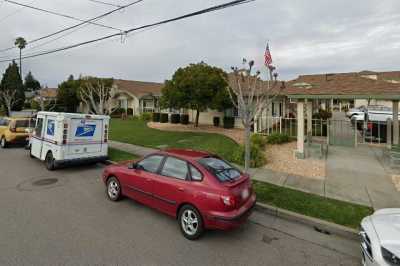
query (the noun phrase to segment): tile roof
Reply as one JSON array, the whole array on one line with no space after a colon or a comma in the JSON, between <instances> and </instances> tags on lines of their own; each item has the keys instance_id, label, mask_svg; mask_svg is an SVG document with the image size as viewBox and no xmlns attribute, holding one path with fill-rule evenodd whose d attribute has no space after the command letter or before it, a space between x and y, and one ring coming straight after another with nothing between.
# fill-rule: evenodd
<instances>
[{"instance_id":1,"label":"tile roof","mask_svg":"<svg viewBox=\"0 0 400 266\"><path fill-rule=\"evenodd\" d=\"M44 88L39 90L39 94L41 97L50 98L56 98L57 96L57 88Z\"/></svg>"},{"instance_id":2,"label":"tile roof","mask_svg":"<svg viewBox=\"0 0 400 266\"><path fill-rule=\"evenodd\" d=\"M161 94L161 90L165 84L161 83L150 82L134 81L128 80L114 79L114 84L119 90L126 91L134 95L139 98L151 94L156 96L160 96Z\"/></svg>"},{"instance_id":3,"label":"tile roof","mask_svg":"<svg viewBox=\"0 0 400 266\"><path fill-rule=\"evenodd\" d=\"M297 78L286 83L284 94L291 96L299 95L321 95L358 96L377 96L390 99L395 96L400 97L400 71L382 72L363 71L361 72L341 73L329 74L301 75Z\"/></svg>"}]
</instances>

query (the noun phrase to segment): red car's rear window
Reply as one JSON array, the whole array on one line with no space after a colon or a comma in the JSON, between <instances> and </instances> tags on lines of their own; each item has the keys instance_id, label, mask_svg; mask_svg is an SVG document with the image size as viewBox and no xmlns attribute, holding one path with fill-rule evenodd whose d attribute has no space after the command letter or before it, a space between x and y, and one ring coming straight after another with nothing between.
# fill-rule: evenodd
<instances>
[{"instance_id":1,"label":"red car's rear window","mask_svg":"<svg viewBox=\"0 0 400 266\"><path fill-rule=\"evenodd\" d=\"M239 178L240 178L241 174L241 172L236 168L231 165L227 162L217 157L213 157L211 156L209 157L205 157L198 160L198 162L211 172L219 181L224 182L228 181L230 182L234 181Z\"/></svg>"}]
</instances>

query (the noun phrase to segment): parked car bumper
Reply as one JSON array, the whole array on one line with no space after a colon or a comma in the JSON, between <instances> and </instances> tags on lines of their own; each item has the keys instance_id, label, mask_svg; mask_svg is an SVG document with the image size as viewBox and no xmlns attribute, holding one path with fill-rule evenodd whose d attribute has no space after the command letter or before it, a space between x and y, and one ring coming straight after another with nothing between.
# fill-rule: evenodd
<instances>
[{"instance_id":1,"label":"parked car bumper","mask_svg":"<svg viewBox=\"0 0 400 266\"><path fill-rule=\"evenodd\" d=\"M90 163L103 162L107 160L109 158L106 156L95 156L97 157L92 157L73 159L61 160L57 160L56 163L57 166L71 165L84 164Z\"/></svg>"},{"instance_id":2,"label":"parked car bumper","mask_svg":"<svg viewBox=\"0 0 400 266\"><path fill-rule=\"evenodd\" d=\"M205 216L205 224L206 228L210 229L229 230L234 229L240 226L245 223L248 218L251 214L254 208L256 201L256 196L254 192L249 198L247 202L240 208L236 210L230 212L218 213L211 213Z\"/></svg>"}]
</instances>

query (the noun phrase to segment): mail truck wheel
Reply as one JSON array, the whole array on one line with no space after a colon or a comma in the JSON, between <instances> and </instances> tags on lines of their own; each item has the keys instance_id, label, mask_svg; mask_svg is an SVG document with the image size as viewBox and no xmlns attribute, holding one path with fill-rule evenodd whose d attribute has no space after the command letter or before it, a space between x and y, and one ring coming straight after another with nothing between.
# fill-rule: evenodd
<instances>
[{"instance_id":1,"label":"mail truck wheel","mask_svg":"<svg viewBox=\"0 0 400 266\"><path fill-rule=\"evenodd\" d=\"M8 145L6 140L5 137L2 137L0 141L0 145L2 149L7 148Z\"/></svg>"},{"instance_id":2,"label":"mail truck wheel","mask_svg":"<svg viewBox=\"0 0 400 266\"><path fill-rule=\"evenodd\" d=\"M52 152L48 152L45 159L45 163L46 167L49 171L53 171L55 168L55 162L54 158L52 154Z\"/></svg>"}]
</instances>

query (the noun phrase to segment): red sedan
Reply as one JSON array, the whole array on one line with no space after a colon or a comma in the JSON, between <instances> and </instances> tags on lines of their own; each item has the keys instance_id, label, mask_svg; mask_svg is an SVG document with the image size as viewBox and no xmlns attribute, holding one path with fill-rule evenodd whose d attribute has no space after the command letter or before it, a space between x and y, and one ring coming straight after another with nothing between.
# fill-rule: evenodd
<instances>
[{"instance_id":1,"label":"red sedan","mask_svg":"<svg viewBox=\"0 0 400 266\"><path fill-rule=\"evenodd\" d=\"M255 204L256 199L249 176L242 173L237 169L219 157L203 152L179 149L170 149L152 154L134 163L107 166L103 174L103 180L107 186L107 194L110 200L116 201L125 196L147 205L178 219L181 230L184 236L191 240L197 239L207 229L217 229L226 230L236 228L245 222Z\"/></svg>"}]
</instances>

